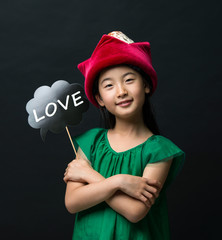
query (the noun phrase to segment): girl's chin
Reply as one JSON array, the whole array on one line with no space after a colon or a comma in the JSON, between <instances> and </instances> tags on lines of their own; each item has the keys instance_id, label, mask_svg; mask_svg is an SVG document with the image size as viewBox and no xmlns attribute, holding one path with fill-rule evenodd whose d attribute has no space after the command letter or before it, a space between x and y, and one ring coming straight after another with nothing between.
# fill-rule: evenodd
<instances>
[{"instance_id":1,"label":"girl's chin","mask_svg":"<svg viewBox=\"0 0 222 240\"><path fill-rule=\"evenodd\" d=\"M139 115L138 111L126 111L121 113L119 112L115 114L112 115L114 115L118 118L123 120L130 121L134 121L136 119L138 122L140 114Z\"/></svg>"}]
</instances>

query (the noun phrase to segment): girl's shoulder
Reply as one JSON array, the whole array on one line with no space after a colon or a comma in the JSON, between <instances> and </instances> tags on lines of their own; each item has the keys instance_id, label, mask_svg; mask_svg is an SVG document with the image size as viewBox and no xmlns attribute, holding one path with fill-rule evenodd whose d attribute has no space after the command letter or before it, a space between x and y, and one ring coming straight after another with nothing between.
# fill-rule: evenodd
<instances>
[{"instance_id":1,"label":"girl's shoulder","mask_svg":"<svg viewBox=\"0 0 222 240\"><path fill-rule=\"evenodd\" d=\"M84 153L88 160L89 159L90 159L91 154L91 150L95 144L95 143L100 142L99 139L101 139L104 134L106 130L107 129L99 128L95 128L88 130L81 134L76 136L73 138L73 142L75 146L76 149L81 148L81 149Z\"/></svg>"},{"instance_id":2,"label":"girl's shoulder","mask_svg":"<svg viewBox=\"0 0 222 240\"><path fill-rule=\"evenodd\" d=\"M152 135L150 139L149 146L148 144L146 150L149 157L148 158L148 164L152 163L156 163L166 161L173 159L173 161L167 178L165 186L167 186L171 183L182 168L184 164L185 158L185 152L171 140L168 138L161 135Z\"/></svg>"},{"instance_id":3,"label":"girl's shoulder","mask_svg":"<svg viewBox=\"0 0 222 240\"><path fill-rule=\"evenodd\" d=\"M168 138L161 135L152 135L148 140L147 144L145 146L144 145L146 154L148 154L149 158L149 163L160 162L158 161L168 160L173 158L177 158L182 162L184 161L185 155L185 154L181 148Z\"/></svg>"},{"instance_id":4,"label":"girl's shoulder","mask_svg":"<svg viewBox=\"0 0 222 240\"><path fill-rule=\"evenodd\" d=\"M166 137L162 135L153 135L147 140L151 140L149 142L149 144L153 145L153 147L161 148L165 147L169 148L168 147L178 148L179 150L179 148L173 141Z\"/></svg>"}]
</instances>

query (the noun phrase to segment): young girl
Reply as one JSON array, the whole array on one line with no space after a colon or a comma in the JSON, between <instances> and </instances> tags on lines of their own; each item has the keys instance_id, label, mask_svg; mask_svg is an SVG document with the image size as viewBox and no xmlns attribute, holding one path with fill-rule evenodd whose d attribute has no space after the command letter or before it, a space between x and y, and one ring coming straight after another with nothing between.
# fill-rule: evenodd
<instances>
[{"instance_id":1,"label":"young girl","mask_svg":"<svg viewBox=\"0 0 222 240\"><path fill-rule=\"evenodd\" d=\"M75 224L73 239L94 240L129 240L165 240L170 239L166 198L166 189L175 177L184 162L184 153L170 140L160 135L149 104L150 95L155 91L157 83L157 77L151 62L150 44L146 42L135 43L121 32L114 32L103 36L89 59L79 64L78 67L85 77L85 91L88 98L95 106L99 107L108 125L108 129L98 128L90 130L74 139L78 147L78 157L69 164L64 175L64 180L67 184L65 199L65 205L70 213L76 213Z\"/></svg>"}]
</instances>

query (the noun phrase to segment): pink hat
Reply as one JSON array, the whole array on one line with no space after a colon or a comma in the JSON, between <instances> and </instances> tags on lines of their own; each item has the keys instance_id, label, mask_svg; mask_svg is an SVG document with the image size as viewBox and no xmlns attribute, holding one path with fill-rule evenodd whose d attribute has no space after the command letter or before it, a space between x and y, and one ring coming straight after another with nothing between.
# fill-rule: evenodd
<instances>
[{"instance_id":1,"label":"pink hat","mask_svg":"<svg viewBox=\"0 0 222 240\"><path fill-rule=\"evenodd\" d=\"M117 33L113 31L110 35L103 35L101 39L97 45L91 57L82 63L78 64L78 68L85 77L85 92L87 97L91 103L98 107L98 105L94 97L92 92L93 84L95 79L102 70L107 67L122 64L128 64L136 66L143 70L150 78L152 82L152 90L151 94L155 91L157 84L157 75L152 65L151 59L150 44L149 42L141 42L135 43L124 35L124 37L119 37L113 34L112 33Z\"/></svg>"}]
</instances>

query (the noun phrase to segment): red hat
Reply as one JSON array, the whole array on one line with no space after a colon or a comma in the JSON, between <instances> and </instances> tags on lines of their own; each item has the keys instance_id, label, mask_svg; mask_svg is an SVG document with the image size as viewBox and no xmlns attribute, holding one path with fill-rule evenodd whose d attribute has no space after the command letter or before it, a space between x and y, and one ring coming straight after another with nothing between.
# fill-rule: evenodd
<instances>
[{"instance_id":1,"label":"red hat","mask_svg":"<svg viewBox=\"0 0 222 240\"><path fill-rule=\"evenodd\" d=\"M92 91L93 85L95 79L102 70L107 67L112 66L123 64L128 64L136 66L143 70L150 78L152 82L152 90L151 94L155 91L157 84L157 75L152 65L151 59L150 44L149 42L142 42L134 43L132 40L128 39L125 42L125 38L117 38L110 35L103 35L101 39L97 45L91 57L82 63L78 64L78 68L85 77L85 92L87 97L91 103L98 107L98 104L94 98Z\"/></svg>"}]
</instances>

